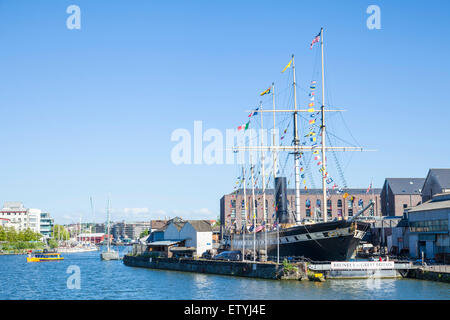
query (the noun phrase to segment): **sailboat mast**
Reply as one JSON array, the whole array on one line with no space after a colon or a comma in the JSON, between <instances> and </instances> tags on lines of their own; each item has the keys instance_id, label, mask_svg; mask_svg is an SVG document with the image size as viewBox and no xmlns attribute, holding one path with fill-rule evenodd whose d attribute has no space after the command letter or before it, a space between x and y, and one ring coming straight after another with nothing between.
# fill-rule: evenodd
<instances>
[{"instance_id":1,"label":"sailboat mast","mask_svg":"<svg viewBox=\"0 0 450 320\"><path fill-rule=\"evenodd\" d=\"M295 193L296 191L295 201L296 211L295 209L296 217L296 221L300 223L300 166L299 162L300 155L298 151L294 152L295 162ZM298 123L297 103L296 94L296 85L295 70L295 66L294 55L292 55L293 73L293 83L294 105L294 114L293 112L294 120L294 146L299 146Z\"/></svg>"},{"instance_id":2,"label":"sailboat mast","mask_svg":"<svg viewBox=\"0 0 450 320\"><path fill-rule=\"evenodd\" d=\"M321 28L321 34L320 38L321 42L321 53L322 75L322 99L321 114L322 118L321 125L321 138L322 160L322 183L323 201L322 206L323 210L322 214L324 223L327 222L328 209L326 191L326 178L327 174L326 165L325 142L325 121L324 117L325 95L324 71L324 56L323 33L323 28Z\"/></svg>"},{"instance_id":3,"label":"sailboat mast","mask_svg":"<svg viewBox=\"0 0 450 320\"><path fill-rule=\"evenodd\" d=\"M95 213L93 205L93 200L91 196L90 199L91 210L93 218L92 217L93 221L93 224L95 224L95 220L94 215L95 217ZM91 225L90 232L91 236L90 243L92 246L92 239L93 241L92 232L92 227ZM95 239L94 242L95 244Z\"/></svg>"},{"instance_id":4,"label":"sailboat mast","mask_svg":"<svg viewBox=\"0 0 450 320\"><path fill-rule=\"evenodd\" d=\"M107 250L109 253L110 249L110 217L110 199L108 196L107 209L107 235L108 239L107 246Z\"/></svg>"}]
</instances>

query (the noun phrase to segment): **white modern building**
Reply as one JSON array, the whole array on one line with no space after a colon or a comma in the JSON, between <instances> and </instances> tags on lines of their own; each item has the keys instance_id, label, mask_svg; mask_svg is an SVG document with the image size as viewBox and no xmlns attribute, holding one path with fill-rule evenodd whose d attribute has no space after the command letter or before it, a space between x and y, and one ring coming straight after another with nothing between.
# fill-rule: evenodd
<instances>
[{"instance_id":1,"label":"white modern building","mask_svg":"<svg viewBox=\"0 0 450 320\"><path fill-rule=\"evenodd\" d=\"M22 231L28 229L28 228L35 232L40 233L41 231L41 215L42 211L38 209L25 208L21 202L5 202L2 209L0 211L0 217L2 221L2 225L9 227L14 227L18 231Z\"/></svg>"}]
</instances>

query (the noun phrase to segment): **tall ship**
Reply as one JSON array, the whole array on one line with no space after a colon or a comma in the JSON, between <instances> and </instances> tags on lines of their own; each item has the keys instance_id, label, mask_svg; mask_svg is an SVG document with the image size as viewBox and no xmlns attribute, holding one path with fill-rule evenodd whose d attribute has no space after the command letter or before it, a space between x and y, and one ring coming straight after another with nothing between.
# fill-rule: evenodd
<instances>
[{"instance_id":1,"label":"tall ship","mask_svg":"<svg viewBox=\"0 0 450 320\"><path fill-rule=\"evenodd\" d=\"M234 153L248 154L250 159L249 178L244 164L237 182L243 188L237 188L236 193L243 193L242 205L246 215L240 226L236 223L226 226L222 232L223 244L227 249L243 251L242 258L244 260L249 251L255 261L257 253L264 252L271 259L299 258L315 261L344 261L350 259L358 245L368 230L370 225L359 218L368 210L374 207L373 200L351 217L340 216L334 219L328 217L327 202L330 191L342 193L344 198L348 195L343 187L336 184L327 168L327 151L367 151L360 147L339 147L326 144L327 131L325 115L331 112L340 112L344 110L325 107L324 44L324 31L322 27L320 33L312 40L311 49L315 43L320 43L321 103L320 109L315 109L316 89L317 82L312 80L308 89L308 108L297 108L297 89L294 54L283 70L292 69L292 84L293 108L277 109L275 105L275 83L259 95L272 94L273 110L264 110L262 101L256 109L251 110L250 119L246 124L238 127L238 131L247 131L256 115L260 114L260 139L258 145L236 145L232 148ZM306 189L306 169L311 169L312 165L306 166L306 157L311 162L316 162L322 185L321 196L322 210L316 211L311 219L301 219L300 188ZM282 154L286 155L286 163L293 160L292 174L295 179L295 209L289 211L287 196L287 177L278 170L277 163ZM276 142L276 115L287 115L293 129L291 144L286 146ZM273 118L272 145L264 145L263 114L272 112ZM274 198L274 217L269 225L266 196L271 178L274 184L271 194ZM256 179L260 179L262 186L259 191L262 197L263 218L257 219L255 191ZM272 169L265 166L265 155L269 151L272 155ZM254 141L251 129L248 141ZM281 134L283 139L287 132L287 127ZM306 124L300 129L301 122ZM259 173L256 168L259 161ZM251 193L250 201L246 198ZM255 153L259 153L259 157L255 157ZM270 174L264 174L269 169ZM246 187L249 182L251 187Z\"/></svg>"}]
</instances>

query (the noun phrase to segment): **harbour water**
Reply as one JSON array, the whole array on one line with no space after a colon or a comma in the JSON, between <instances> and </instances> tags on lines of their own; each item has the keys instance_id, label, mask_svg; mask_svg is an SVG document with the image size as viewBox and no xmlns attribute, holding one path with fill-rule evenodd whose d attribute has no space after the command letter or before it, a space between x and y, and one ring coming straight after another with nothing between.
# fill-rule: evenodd
<instances>
[{"instance_id":1,"label":"harbour water","mask_svg":"<svg viewBox=\"0 0 450 320\"><path fill-rule=\"evenodd\" d=\"M24 255L0 256L0 300L31 300L39 299L50 300L67 300L118 299L179 300L183 299L194 300L230 300L253 299L261 300L276 299L330 299L384 299L407 300L411 299L430 300L441 299L450 300L450 285L445 283L407 279L328 280L324 282L262 280L225 276L166 271L127 267L120 261L100 261L100 252L62 254L66 260L53 262L27 263ZM73 276L69 266L78 266L80 271L80 289L69 289L67 285L69 277ZM121 256L131 248L128 247L117 247Z\"/></svg>"}]
</instances>

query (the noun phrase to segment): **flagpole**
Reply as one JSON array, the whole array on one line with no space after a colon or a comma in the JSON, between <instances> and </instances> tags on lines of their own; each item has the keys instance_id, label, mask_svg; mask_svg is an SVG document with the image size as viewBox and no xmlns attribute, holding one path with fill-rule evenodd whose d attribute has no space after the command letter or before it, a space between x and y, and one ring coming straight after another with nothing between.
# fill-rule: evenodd
<instances>
[{"instance_id":1,"label":"flagpole","mask_svg":"<svg viewBox=\"0 0 450 320\"><path fill-rule=\"evenodd\" d=\"M321 53L322 75L322 100L321 113L322 117L321 126L321 136L322 158L322 170L323 168L322 175L323 209L323 222L327 222L327 213L328 205L327 207L326 184L326 165L325 142L325 121L324 117L325 95L324 71L324 57L323 32L323 28L321 28L320 38L321 44Z\"/></svg>"},{"instance_id":2,"label":"flagpole","mask_svg":"<svg viewBox=\"0 0 450 320\"><path fill-rule=\"evenodd\" d=\"M298 224L300 221L300 176L299 153L295 151L294 155L295 159L295 186L296 196L295 200L296 210L296 220ZM295 147L299 145L298 129L298 120L296 92L295 64L294 55L292 55L293 80L294 105L294 142Z\"/></svg>"}]
</instances>

